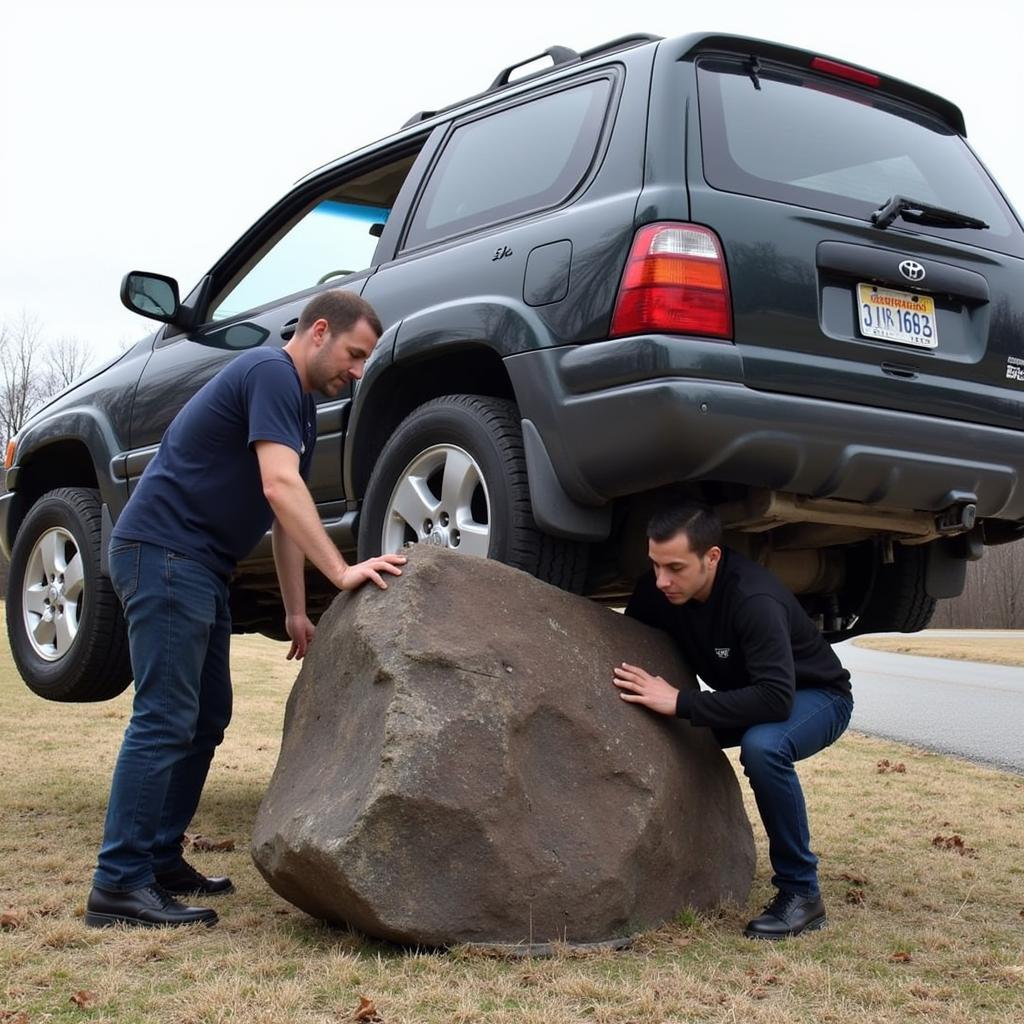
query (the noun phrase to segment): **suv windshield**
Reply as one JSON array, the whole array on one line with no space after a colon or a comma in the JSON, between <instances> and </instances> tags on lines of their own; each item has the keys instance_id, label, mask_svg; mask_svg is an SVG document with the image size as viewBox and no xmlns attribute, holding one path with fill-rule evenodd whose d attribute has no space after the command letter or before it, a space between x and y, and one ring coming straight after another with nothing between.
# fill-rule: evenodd
<instances>
[{"instance_id":1,"label":"suv windshield","mask_svg":"<svg viewBox=\"0 0 1024 1024\"><path fill-rule=\"evenodd\" d=\"M953 238L1013 254L1024 254L1024 242L1020 226L964 140L934 116L881 94L794 69L761 64L754 75L747 60L718 58L699 61L698 75L704 170L707 181L715 188L866 219L893 196L903 196L980 219L990 226L986 229L914 224L913 230Z\"/></svg>"},{"instance_id":2,"label":"suv windshield","mask_svg":"<svg viewBox=\"0 0 1024 1024\"><path fill-rule=\"evenodd\" d=\"M301 291L334 278L340 278L369 266L380 233L371 231L374 225L382 226L390 212L386 208L351 202L338 198L326 198L319 202L283 235L215 305L209 319L216 321L233 317L289 294Z\"/></svg>"}]
</instances>

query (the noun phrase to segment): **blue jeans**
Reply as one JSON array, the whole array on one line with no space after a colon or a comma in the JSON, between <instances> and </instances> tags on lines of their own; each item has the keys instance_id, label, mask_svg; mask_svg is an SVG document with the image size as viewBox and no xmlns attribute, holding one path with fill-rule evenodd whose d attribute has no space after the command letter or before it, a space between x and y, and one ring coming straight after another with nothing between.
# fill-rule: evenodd
<instances>
[{"instance_id":1,"label":"blue jeans","mask_svg":"<svg viewBox=\"0 0 1024 1024\"><path fill-rule=\"evenodd\" d=\"M216 746L220 743L231 715L232 697L229 664L230 621L227 582L196 561L152 544L114 540L109 555L111 581L125 611L135 686L132 714L116 764L94 885L109 891L130 891L152 883L156 875L180 862L184 832L195 812Z\"/></svg>"},{"instance_id":2,"label":"blue jeans","mask_svg":"<svg viewBox=\"0 0 1024 1024\"><path fill-rule=\"evenodd\" d=\"M818 897L817 857L810 851L810 836L805 801L793 763L811 756L835 742L848 727L853 707L851 698L826 690L805 689L796 691L790 716L784 721L755 724L744 730L714 732L723 747L740 745L740 761L749 780L769 843L769 856L774 872L772 883L778 889L810 897Z\"/></svg>"}]
</instances>

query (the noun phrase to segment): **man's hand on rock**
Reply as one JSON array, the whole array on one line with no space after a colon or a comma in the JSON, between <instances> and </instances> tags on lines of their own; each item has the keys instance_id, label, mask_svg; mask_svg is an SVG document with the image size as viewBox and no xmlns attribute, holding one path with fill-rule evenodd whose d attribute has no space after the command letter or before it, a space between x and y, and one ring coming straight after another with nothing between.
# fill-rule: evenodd
<instances>
[{"instance_id":1,"label":"man's hand on rock","mask_svg":"<svg viewBox=\"0 0 1024 1024\"><path fill-rule=\"evenodd\" d=\"M396 575L401 575L401 571L398 567L405 564L406 560L404 556L393 554L385 554L348 566L343 573L339 582L340 589L344 591L354 591L368 581L373 581L380 589L387 589L387 584L382 577L381 573Z\"/></svg>"},{"instance_id":2,"label":"man's hand on rock","mask_svg":"<svg viewBox=\"0 0 1024 1024\"><path fill-rule=\"evenodd\" d=\"M301 660L306 653L315 633L315 627L306 615L288 615L285 620L285 629L292 642L290 649L286 656L286 660Z\"/></svg>"},{"instance_id":3,"label":"man's hand on rock","mask_svg":"<svg viewBox=\"0 0 1024 1024\"><path fill-rule=\"evenodd\" d=\"M640 704L662 715L675 716L677 701L679 691L660 676L653 676L640 667L624 663L614 669L614 685L621 690L620 696L624 701Z\"/></svg>"}]
</instances>

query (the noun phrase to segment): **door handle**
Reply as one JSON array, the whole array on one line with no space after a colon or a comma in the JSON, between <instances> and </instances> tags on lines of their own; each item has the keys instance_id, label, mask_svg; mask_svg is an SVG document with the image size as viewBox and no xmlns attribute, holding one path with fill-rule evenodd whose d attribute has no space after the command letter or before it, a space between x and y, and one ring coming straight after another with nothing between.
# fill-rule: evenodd
<instances>
[{"instance_id":1,"label":"door handle","mask_svg":"<svg viewBox=\"0 0 1024 1024\"><path fill-rule=\"evenodd\" d=\"M287 341L291 339L296 332L296 327L298 323L298 318L293 318L285 323L281 330L280 335L283 340Z\"/></svg>"}]
</instances>

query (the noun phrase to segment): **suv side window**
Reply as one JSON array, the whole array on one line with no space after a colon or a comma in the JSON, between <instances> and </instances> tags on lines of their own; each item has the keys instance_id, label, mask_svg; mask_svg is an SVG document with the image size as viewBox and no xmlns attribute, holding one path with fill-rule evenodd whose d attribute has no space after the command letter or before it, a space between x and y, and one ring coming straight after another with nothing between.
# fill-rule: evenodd
<instances>
[{"instance_id":1,"label":"suv side window","mask_svg":"<svg viewBox=\"0 0 1024 1024\"><path fill-rule=\"evenodd\" d=\"M580 183L594 159L611 92L611 81L604 77L479 117L453 130L428 181L409 228L404 248L416 248L469 230L556 205L568 198Z\"/></svg>"},{"instance_id":2,"label":"suv side window","mask_svg":"<svg viewBox=\"0 0 1024 1024\"><path fill-rule=\"evenodd\" d=\"M363 174L317 197L269 237L239 268L211 304L207 319L213 321L225 320L334 279L338 279L370 267L381 231L400 188L414 161L415 156L408 156L395 163Z\"/></svg>"}]
</instances>

